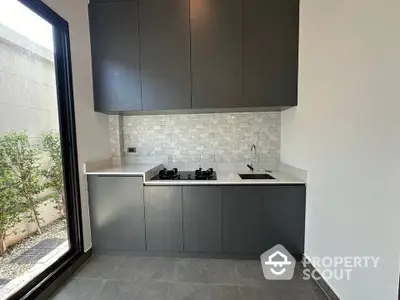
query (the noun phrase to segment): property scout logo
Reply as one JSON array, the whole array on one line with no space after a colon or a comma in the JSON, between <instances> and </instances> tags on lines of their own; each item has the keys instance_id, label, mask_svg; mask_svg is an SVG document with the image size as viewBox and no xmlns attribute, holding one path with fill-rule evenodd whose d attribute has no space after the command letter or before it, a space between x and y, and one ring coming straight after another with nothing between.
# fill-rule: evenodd
<instances>
[{"instance_id":1,"label":"property scout logo","mask_svg":"<svg viewBox=\"0 0 400 300\"><path fill-rule=\"evenodd\" d=\"M313 279L318 280L322 278L326 280L334 279L339 280L350 280L352 271L357 268L367 268L371 267L376 268L378 265L380 257L370 256L336 256L332 257L328 256L322 257L309 257L307 261L303 264L311 264L313 267L309 269L305 268L302 272L303 278L305 280ZM294 258L283 246L278 244L261 255L261 261L264 277L268 280L292 280L296 266L296 262Z\"/></svg>"}]
</instances>

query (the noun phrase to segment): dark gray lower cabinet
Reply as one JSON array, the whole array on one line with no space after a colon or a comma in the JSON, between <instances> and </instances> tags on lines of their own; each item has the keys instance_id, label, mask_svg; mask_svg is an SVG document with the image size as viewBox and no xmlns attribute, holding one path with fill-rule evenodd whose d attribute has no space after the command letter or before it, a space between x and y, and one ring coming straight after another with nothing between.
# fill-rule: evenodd
<instances>
[{"instance_id":1,"label":"dark gray lower cabinet","mask_svg":"<svg viewBox=\"0 0 400 300\"><path fill-rule=\"evenodd\" d=\"M257 186L232 186L228 187L224 187L222 191L223 233L223 252L227 253L246 254L260 254L267 250L264 246L263 238L266 228L263 227L263 214L262 210L263 206L262 188Z\"/></svg>"},{"instance_id":2,"label":"dark gray lower cabinet","mask_svg":"<svg viewBox=\"0 0 400 300\"><path fill-rule=\"evenodd\" d=\"M263 227L265 228L264 237L265 248L268 249L278 244L282 244L289 252L297 258L301 257L304 252L305 218L305 209L306 189L304 185L298 185L294 186L271 186L263 187Z\"/></svg>"},{"instance_id":3,"label":"dark gray lower cabinet","mask_svg":"<svg viewBox=\"0 0 400 300\"><path fill-rule=\"evenodd\" d=\"M98 253L110 251L120 251L145 250L145 229L144 212L143 189L143 181L142 177L117 177L113 176L109 177L91 175L93 176L88 176L89 198L90 213L93 248Z\"/></svg>"},{"instance_id":4,"label":"dark gray lower cabinet","mask_svg":"<svg viewBox=\"0 0 400 300\"><path fill-rule=\"evenodd\" d=\"M305 217L305 195L306 187L302 185L240 186L144 186L142 177L98 176L90 175L88 179L89 185L89 199L93 245L94 250L99 253L103 252L144 250L162 252L180 252L205 253L211 255L220 253L231 257L244 256L256 257L277 244L281 244L298 259L302 256L304 249Z\"/></svg>"},{"instance_id":5,"label":"dark gray lower cabinet","mask_svg":"<svg viewBox=\"0 0 400 300\"><path fill-rule=\"evenodd\" d=\"M222 251L222 206L221 187L203 186L193 186L189 187L183 187L183 212L184 246L185 251L218 253Z\"/></svg>"},{"instance_id":6,"label":"dark gray lower cabinet","mask_svg":"<svg viewBox=\"0 0 400 300\"><path fill-rule=\"evenodd\" d=\"M146 226L146 230L147 250L158 251L183 251L182 216L182 187L168 186L145 186Z\"/></svg>"}]
</instances>

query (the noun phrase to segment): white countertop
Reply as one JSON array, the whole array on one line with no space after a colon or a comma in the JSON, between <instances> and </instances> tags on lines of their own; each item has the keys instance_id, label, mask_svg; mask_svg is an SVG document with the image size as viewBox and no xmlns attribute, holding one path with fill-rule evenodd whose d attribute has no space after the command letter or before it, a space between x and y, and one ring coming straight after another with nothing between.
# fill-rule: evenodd
<instances>
[{"instance_id":1,"label":"white countertop","mask_svg":"<svg viewBox=\"0 0 400 300\"><path fill-rule=\"evenodd\" d=\"M248 180L239 178L238 171L233 170L231 171L221 171L215 170L217 173L217 180L151 180L143 182L146 185L257 185L280 184L305 184L305 182L301 180L286 174L278 170L273 170L267 173L276 179L261 179L257 180L253 179ZM253 174L248 172L240 172L240 174L248 173ZM266 173L264 172L253 172L256 173Z\"/></svg>"},{"instance_id":2,"label":"white countertop","mask_svg":"<svg viewBox=\"0 0 400 300\"><path fill-rule=\"evenodd\" d=\"M85 174L96 175L127 175L144 176L147 171L154 169L161 165L159 164L124 164L122 165L116 165L102 166L91 168L86 170Z\"/></svg>"},{"instance_id":3,"label":"white countertop","mask_svg":"<svg viewBox=\"0 0 400 300\"><path fill-rule=\"evenodd\" d=\"M217 180L151 180L152 177L157 174L159 170L165 167L169 168L176 167L181 171L191 171L197 168L189 164L178 164L174 165L168 164L153 164L149 163L143 164L133 164L109 164L87 165L85 171L86 174L91 175L139 176L143 176L144 185L230 185L252 185L285 184L305 184L305 181L293 176L279 170L273 170L266 172L276 179L247 180L241 179L238 173L243 174L252 174L248 170L245 164L215 164L209 167L213 167L217 174ZM253 173L266 173L265 169Z\"/></svg>"}]
</instances>

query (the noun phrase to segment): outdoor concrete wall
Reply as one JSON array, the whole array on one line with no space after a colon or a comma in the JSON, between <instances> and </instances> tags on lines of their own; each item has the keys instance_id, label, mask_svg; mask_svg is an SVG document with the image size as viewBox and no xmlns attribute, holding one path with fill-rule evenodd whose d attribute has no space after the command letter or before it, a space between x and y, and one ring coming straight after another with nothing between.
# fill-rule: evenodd
<instances>
[{"instance_id":1,"label":"outdoor concrete wall","mask_svg":"<svg viewBox=\"0 0 400 300\"><path fill-rule=\"evenodd\" d=\"M9 230L6 240L7 245L9 246L14 244L33 233L37 231L37 227L36 227L35 223L29 223L25 217L21 223L16 226L11 230ZM38 210L40 214L40 216L43 220L41 223L42 227L52 223L57 220L60 219L61 215L59 211L53 207L54 203L50 201L46 201L40 205ZM17 234L14 234L13 231L17 231Z\"/></svg>"},{"instance_id":2,"label":"outdoor concrete wall","mask_svg":"<svg viewBox=\"0 0 400 300\"><path fill-rule=\"evenodd\" d=\"M25 37L0 24L0 135L13 131L21 131L26 130L34 142L45 132L51 129L58 130L58 119L57 100L55 84L55 73L53 55L50 51L34 43ZM6 241L7 245L12 245L37 230L35 225L24 220L10 231ZM40 206L39 211L43 220L43 227L61 217L53 207L52 203L47 202ZM11 232L17 231L16 235Z\"/></svg>"},{"instance_id":3,"label":"outdoor concrete wall","mask_svg":"<svg viewBox=\"0 0 400 300\"><path fill-rule=\"evenodd\" d=\"M39 55L20 46L26 38L0 24L0 134L6 133L13 130L18 131L28 130L29 135L33 138L39 137L42 133L51 129L58 130L57 96L56 96L54 63L47 54L43 54ZM43 53L50 51L43 48ZM34 45L35 49L41 46ZM24 46L29 45L25 41ZM7 39L3 38L7 35Z\"/></svg>"}]
</instances>

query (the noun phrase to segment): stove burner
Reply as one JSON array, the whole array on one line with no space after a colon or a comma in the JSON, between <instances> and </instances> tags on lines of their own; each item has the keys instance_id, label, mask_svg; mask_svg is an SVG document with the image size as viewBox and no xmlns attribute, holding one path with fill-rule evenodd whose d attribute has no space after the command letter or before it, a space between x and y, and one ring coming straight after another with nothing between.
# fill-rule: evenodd
<instances>
[{"instance_id":1,"label":"stove burner","mask_svg":"<svg viewBox=\"0 0 400 300\"><path fill-rule=\"evenodd\" d=\"M199 168L199 169L195 171L195 178L200 180L211 179L213 177L214 173L213 169L211 168L210 168L207 170L203 171L202 168Z\"/></svg>"},{"instance_id":2,"label":"stove burner","mask_svg":"<svg viewBox=\"0 0 400 300\"><path fill-rule=\"evenodd\" d=\"M159 171L160 172L151 179L154 180L216 180L216 172L211 168L207 170L203 170L202 168L197 169L199 170L191 171L178 171L177 167L170 170L167 170L165 167L164 169Z\"/></svg>"},{"instance_id":3,"label":"stove burner","mask_svg":"<svg viewBox=\"0 0 400 300\"><path fill-rule=\"evenodd\" d=\"M178 169L176 168L171 169L173 170L168 170L165 168L162 170L160 170L158 175L159 177L159 179L180 179L180 174L178 174Z\"/></svg>"}]
</instances>

